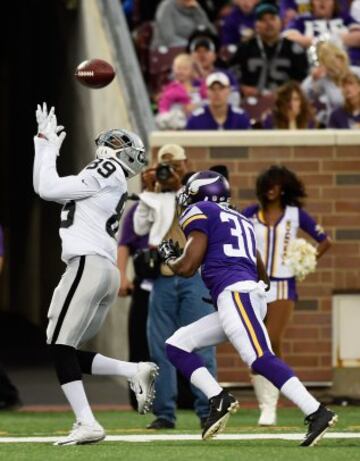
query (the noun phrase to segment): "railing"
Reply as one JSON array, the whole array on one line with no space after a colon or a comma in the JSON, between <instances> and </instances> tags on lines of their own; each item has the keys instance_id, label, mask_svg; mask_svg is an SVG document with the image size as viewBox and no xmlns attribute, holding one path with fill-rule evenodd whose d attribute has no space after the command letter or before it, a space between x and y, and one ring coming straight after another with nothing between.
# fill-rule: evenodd
<instances>
[{"instance_id":1,"label":"railing","mask_svg":"<svg viewBox=\"0 0 360 461\"><path fill-rule=\"evenodd\" d=\"M155 129L155 123L151 108L150 102L143 79L136 54L131 37L119 0L98 0L98 5L109 33L109 37L112 42L115 55L115 65L118 76L123 83L124 93L124 97L127 102L127 109L129 112L134 131L138 132L148 147L149 143L148 134Z\"/></svg>"}]
</instances>

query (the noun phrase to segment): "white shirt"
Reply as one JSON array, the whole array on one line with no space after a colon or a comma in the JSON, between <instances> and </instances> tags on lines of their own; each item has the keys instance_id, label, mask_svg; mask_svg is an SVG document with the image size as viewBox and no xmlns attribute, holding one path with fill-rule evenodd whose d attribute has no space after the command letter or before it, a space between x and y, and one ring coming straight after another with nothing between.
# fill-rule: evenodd
<instances>
[{"instance_id":1,"label":"white shirt","mask_svg":"<svg viewBox=\"0 0 360 461\"><path fill-rule=\"evenodd\" d=\"M56 168L56 157L59 150L44 138L34 137L35 155L33 177L34 189L43 199L63 203L63 208L61 212L60 235L62 242L62 261L67 262L74 257L82 255L96 254L107 258L115 264L117 259L117 246L119 226L119 222L127 197L127 186L126 179L120 164L114 159L98 159L93 161L88 165L76 176L59 177Z\"/></svg>"}]
</instances>

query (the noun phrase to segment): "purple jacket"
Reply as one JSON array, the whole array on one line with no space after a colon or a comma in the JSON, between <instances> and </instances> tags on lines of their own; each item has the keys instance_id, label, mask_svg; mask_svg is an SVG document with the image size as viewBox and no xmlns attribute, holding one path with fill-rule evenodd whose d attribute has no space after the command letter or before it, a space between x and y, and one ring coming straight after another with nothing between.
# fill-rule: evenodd
<instances>
[{"instance_id":1,"label":"purple jacket","mask_svg":"<svg viewBox=\"0 0 360 461\"><path fill-rule=\"evenodd\" d=\"M135 234L133 224L134 219L134 214L138 203L135 203L128 211L125 215L122 222L122 228L120 237L118 245L124 246L128 247L131 255L133 255L137 250L147 248L148 246L148 235L143 236L139 236Z\"/></svg>"},{"instance_id":2,"label":"purple jacket","mask_svg":"<svg viewBox=\"0 0 360 461\"><path fill-rule=\"evenodd\" d=\"M228 16L224 20L221 30L221 39L222 45L237 44L243 40L249 38L249 34L254 30L255 14L251 13L247 15L242 12L238 6L234 6L232 10Z\"/></svg>"},{"instance_id":3,"label":"purple jacket","mask_svg":"<svg viewBox=\"0 0 360 461\"><path fill-rule=\"evenodd\" d=\"M328 128L343 129L360 129L360 114L356 115L351 114L346 111L342 106L332 112L328 124Z\"/></svg>"},{"instance_id":4,"label":"purple jacket","mask_svg":"<svg viewBox=\"0 0 360 461\"><path fill-rule=\"evenodd\" d=\"M245 130L251 128L250 120L247 114L244 110L228 106L228 115L223 125L219 125L216 121L211 113L208 105L196 110L189 119L186 128L188 130Z\"/></svg>"}]
</instances>

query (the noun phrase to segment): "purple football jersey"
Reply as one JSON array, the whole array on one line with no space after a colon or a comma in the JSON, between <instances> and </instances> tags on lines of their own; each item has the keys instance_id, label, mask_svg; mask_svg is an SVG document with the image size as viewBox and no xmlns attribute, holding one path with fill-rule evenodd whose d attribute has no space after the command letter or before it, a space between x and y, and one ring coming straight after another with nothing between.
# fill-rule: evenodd
<instances>
[{"instance_id":1,"label":"purple football jersey","mask_svg":"<svg viewBox=\"0 0 360 461\"><path fill-rule=\"evenodd\" d=\"M359 30L359 23L353 18L347 14L338 15L330 20L322 19L316 17L310 14L305 14L296 18L288 25L287 29L296 29L304 35L306 36L317 37L325 34L329 34L331 38L337 41L341 32L346 31L350 29ZM360 47L349 47L348 52L351 61L353 65L357 65L360 61Z\"/></svg>"},{"instance_id":2,"label":"purple football jersey","mask_svg":"<svg viewBox=\"0 0 360 461\"><path fill-rule=\"evenodd\" d=\"M230 14L225 17L224 22L221 29L221 39L222 45L237 44L242 41L247 39L253 35L254 26L255 20L255 15L252 11L250 14L244 14L238 6L234 6Z\"/></svg>"},{"instance_id":3,"label":"purple football jersey","mask_svg":"<svg viewBox=\"0 0 360 461\"><path fill-rule=\"evenodd\" d=\"M251 127L249 116L247 114L243 109L228 106L228 112L227 117L223 125L219 125L218 123L214 118L210 110L208 105L194 111L188 121L186 128L188 130L237 130L250 129Z\"/></svg>"},{"instance_id":4,"label":"purple football jersey","mask_svg":"<svg viewBox=\"0 0 360 461\"><path fill-rule=\"evenodd\" d=\"M252 223L237 211L232 209L226 203L204 202L199 202L187 208L180 218L180 224L186 236L195 230L205 233L208 238L207 250L201 266L201 273L203 280L210 292L215 304L220 293L228 286L241 281L259 281L256 262L256 242L254 230Z\"/></svg>"},{"instance_id":5,"label":"purple football jersey","mask_svg":"<svg viewBox=\"0 0 360 461\"><path fill-rule=\"evenodd\" d=\"M311 8L311 1L309 0L280 0L280 13L282 18L285 14L286 10L291 9L295 10L299 14L304 14L310 12Z\"/></svg>"}]
</instances>

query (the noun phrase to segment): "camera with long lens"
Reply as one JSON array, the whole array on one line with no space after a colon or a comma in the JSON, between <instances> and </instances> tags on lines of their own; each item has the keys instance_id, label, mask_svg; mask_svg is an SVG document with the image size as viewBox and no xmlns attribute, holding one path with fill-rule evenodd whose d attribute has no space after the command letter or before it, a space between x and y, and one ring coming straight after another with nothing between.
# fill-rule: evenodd
<instances>
[{"instance_id":1,"label":"camera with long lens","mask_svg":"<svg viewBox=\"0 0 360 461\"><path fill-rule=\"evenodd\" d=\"M172 176L173 172L173 168L169 165L165 163L160 163L157 167L155 172L156 178L157 180L162 181L166 181Z\"/></svg>"}]
</instances>

